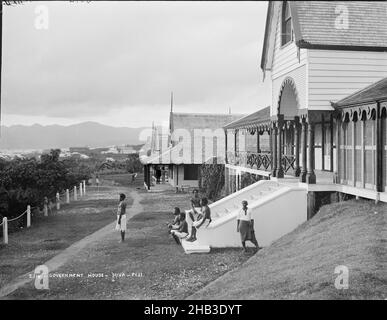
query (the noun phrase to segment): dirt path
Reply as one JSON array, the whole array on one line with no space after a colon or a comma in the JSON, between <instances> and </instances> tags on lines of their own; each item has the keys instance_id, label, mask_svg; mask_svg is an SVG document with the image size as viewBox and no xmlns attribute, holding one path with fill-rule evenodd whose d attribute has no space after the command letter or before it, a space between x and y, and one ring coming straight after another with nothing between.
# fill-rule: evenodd
<instances>
[{"instance_id":1,"label":"dirt path","mask_svg":"<svg viewBox=\"0 0 387 320\"><path fill-rule=\"evenodd\" d=\"M51 259L44 263L48 268L50 272L53 272L66 263L77 256L83 249L113 233L116 222L113 222L79 241L73 244ZM7 296L19 288L32 281L34 279L29 276L34 273L34 269L32 271L16 278L14 281L0 289L0 298ZM142 199L141 195L136 191L132 189L127 195L133 199L133 204L127 211L128 220L135 215L143 211L143 207L140 203ZM111 193L107 194L102 192L98 193L89 191L84 198L88 200L99 199L102 197L111 197ZM113 195L117 194L116 189Z\"/></svg>"}]
</instances>

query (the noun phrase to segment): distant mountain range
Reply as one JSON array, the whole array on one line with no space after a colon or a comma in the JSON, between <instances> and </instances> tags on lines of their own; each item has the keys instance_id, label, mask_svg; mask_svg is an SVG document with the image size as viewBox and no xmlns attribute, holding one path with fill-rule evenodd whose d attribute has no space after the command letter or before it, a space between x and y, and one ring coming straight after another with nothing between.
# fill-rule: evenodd
<instances>
[{"instance_id":1,"label":"distant mountain range","mask_svg":"<svg viewBox=\"0 0 387 320\"><path fill-rule=\"evenodd\" d=\"M44 149L57 148L80 147L84 146L97 147L128 144L133 145L137 145L145 142L139 140L140 134L145 128L114 127L104 125L94 122L86 122L68 126L54 125L44 126L36 124L31 126L17 125L7 127L2 125L0 135L0 149L20 150L21 149Z\"/></svg>"}]
</instances>

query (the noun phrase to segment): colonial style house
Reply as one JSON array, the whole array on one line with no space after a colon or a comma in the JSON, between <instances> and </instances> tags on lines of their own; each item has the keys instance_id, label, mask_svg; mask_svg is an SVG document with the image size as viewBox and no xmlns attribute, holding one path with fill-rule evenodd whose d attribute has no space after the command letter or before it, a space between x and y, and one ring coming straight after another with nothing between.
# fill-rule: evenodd
<instances>
[{"instance_id":1,"label":"colonial style house","mask_svg":"<svg viewBox=\"0 0 387 320\"><path fill-rule=\"evenodd\" d=\"M199 172L199 168L203 163L211 161L216 158L217 163L225 164L225 140L223 126L232 121L240 118L244 115L226 114L186 113L175 113L171 107L169 122L169 126L167 130L161 127L153 126L152 137L150 144L151 148L148 157L142 159L144 166L144 181L148 190L152 184L152 178L161 181L166 173L168 177L168 183L177 188L192 187L198 187Z\"/></svg>"},{"instance_id":2,"label":"colonial style house","mask_svg":"<svg viewBox=\"0 0 387 320\"><path fill-rule=\"evenodd\" d=\"M197 240L193 242L183 240L182 245L186 253L209 252L212 247L241 247L239 235L235 230L235 221L239 214L241 201L248 200L250 213L255 222L254 226L258 242L264 247L290 232L313 215L321 198L328 195L333 198L343 194L387 202L387 163L386 159L387 145L387 2L334 1L269 1L261 62L264 79L271 84L272 98L271 106L258 110L252 114L230 122L224 126L226 155L225 175L227 196L211 204L211 224L196 231ZM193 224L188 215L187 224Z\"/></svg>"},{"instance_id":3,"label":"colonial style house","mask_svg":"<svg viewBox=\"0 0 387 320\"><path fill-rule=\"evenodd\" d=\"M386 123L387 89L387 26L386 22L387 2L333 1L271 1L268 6L266 27L260 68L271 85L272 95L272 105L226 125L227 148L226 183L229 194L241 188L241 177L247 173L261 178L279 180L297 180L306 184L310 195L314 197L314 191L337 191L363 197L387 201ZM245 151L237 147L242 135L254 142Z\"/></svg>"}]
</instances>

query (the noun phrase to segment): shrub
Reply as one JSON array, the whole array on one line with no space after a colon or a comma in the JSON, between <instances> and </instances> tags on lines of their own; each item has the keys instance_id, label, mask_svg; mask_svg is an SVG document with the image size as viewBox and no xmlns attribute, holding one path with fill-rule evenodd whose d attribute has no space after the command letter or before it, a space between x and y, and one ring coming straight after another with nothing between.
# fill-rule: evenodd
<instances>
[{"instance_id":1,"label":"shrub","mask_svg":"<svg viewBox=\"0 0 387 320\"><path fill-rule=\"evenodd\" d=\"M78 185L83 180L88 180L92 173L89 168L71 159L59 160L60 149L54 149L48 154L42 155L40 161L33 159L16 159L9 161L0 161L0 178L1 184L0 195L2 204L0 207L0 214L10 218L15 216L24 211L27 205L36 206L40 206L45 196L53 199L56 193L72 188L74 185Z\"/></svg>"},{"instance_id":2,"label":"shrub","mask_svg":"<svg viewBox=\"0 0 387 320\"><path fill-rule=\"evenodd\" d=\"M217 164L216 157L212 163L206 163L201 165L199 171L199 191L209 199L213 201L216 201L222 197L222 195L225 183L225 179L224 172L225 168L224 164Z\"/></svg>"}]
</instances>

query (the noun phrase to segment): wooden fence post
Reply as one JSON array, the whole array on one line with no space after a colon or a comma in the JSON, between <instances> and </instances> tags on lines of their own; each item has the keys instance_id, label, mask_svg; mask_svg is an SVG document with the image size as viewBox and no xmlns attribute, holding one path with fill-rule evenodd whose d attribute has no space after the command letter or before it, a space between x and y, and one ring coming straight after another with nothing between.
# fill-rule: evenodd
<instances>
[{"instance_id":1,"label":"wooden fence post","mask_svg":"<svg viewBox=\"0 0 387 320\"><path fill-rule=\"evenodd\" d=\"M3 240L4 244L8 244L8 226L7 217L3 217Z\"/></svg>"},{"instance_id":2,"label":"wooden fence post","mask_svg":"<svg viewBox=\"0 0 387 320\"><path fill-rule=\"evenodd\" d=\"M49 202L47 197L44 197L44 208L43 206L44 216L47 217L48 215L48 208Z\"/></svg>"},{"instance_id":3,"label":"wooden fence post","mask_svg":"<svg viewBox=\"0 0 387 320\"><path fill-rule=\"evenodd\" d=\"M29 204L27 207L27 227L28 229L31 225L31 207Z\"/></svg>"},{"instance_id":4,"label":"wooden fence post","mask_svg":"<svg viewBox=\"0 0 387 320\"><path fill-rule=\"evenodd\" d=\"M84 196L83 195L83 189L82 191L83 187L82 189L82 183L80 183L79 186L80 197Z\"/></svg>"},{"instance_id":5,"label":"wooden fence post","mask_svg":"<svg viewBox=\"0 0 387 320\"><path fill-rule=\"evenodd\" d=\"M56 194L56 209L59 210L60 210L60 196L58 191Z\"/></svg>"},{"instance_id":6,"label":"wooden fence post","mask_svg":"<svg viewBox=\"0 0 387 320\"><path fill-rule=\"evenodd\" d=\"M66 203L69 204L70 202L70 194L69 189L66 189Z\"/></svg>"},{"instance_id":7,"label":"wooden fence post","mask_svg":"<svg viewBox=\"0 0 387 320\"><path fill-rule=\"evenodd\" d=\"M77 201L77 188L78 187L74 186L74 201Z\"/></svg>"}]
</instances>

